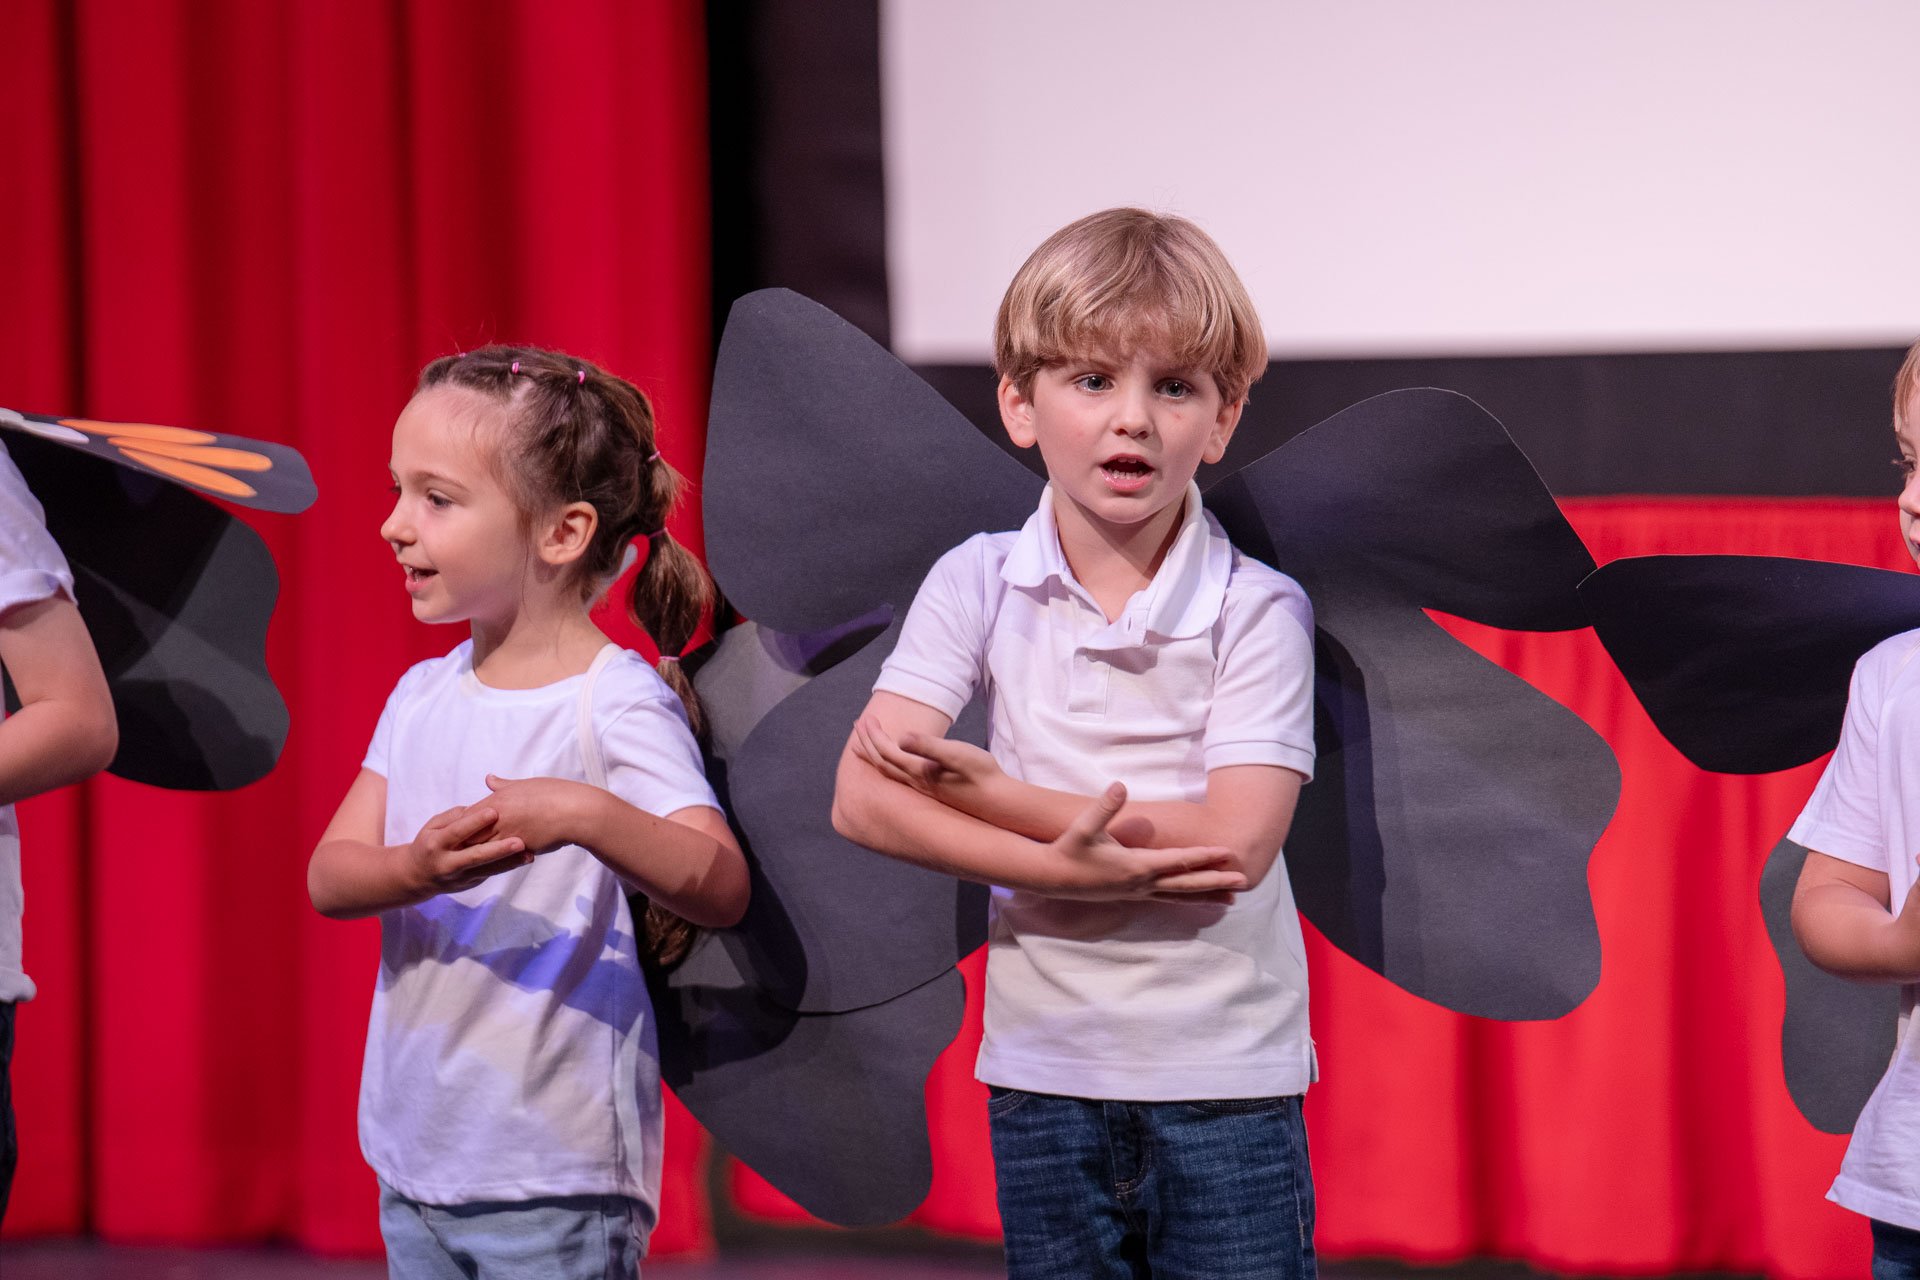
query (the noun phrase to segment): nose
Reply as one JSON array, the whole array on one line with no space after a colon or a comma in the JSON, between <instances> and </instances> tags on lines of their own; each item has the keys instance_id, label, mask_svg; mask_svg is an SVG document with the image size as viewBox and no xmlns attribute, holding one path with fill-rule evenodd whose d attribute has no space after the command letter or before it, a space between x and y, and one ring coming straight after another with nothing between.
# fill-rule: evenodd
<instances>
[{"instance_id":1,"label":"nose","mask_svg":"<svg viewBox=\"0 0 1920 1280\"><path fill-rule=\"evenodd\" d=\"M1920 519L1920 469L1916 469L1907 479L1898 497L1898 506L1902 512L1915 519Z\"/></svg>"},{"instance_id":2,"label":"nose","mask_svg":"<svg viewBox=\"0 0 1920 1280\"><path fill-rule=\"evenodd\" d=\"M1152 430L1151 388L1127 382L1123 384L1113 402L1113 415L1112 424L1115 431L1133 438L1143 438Z\"/></svg>"},{"instance_id":3,"label":"nose","mask_svg":"<svg viewBox=\"0 0 1920 1280\"><path fill-rule=\"evenodd\" d=\"M392 546L398 546L410 541L410 527L403 517L402 511L405 499L400 496L380 527L380 537Z\"/></svg>"}]
</instances>

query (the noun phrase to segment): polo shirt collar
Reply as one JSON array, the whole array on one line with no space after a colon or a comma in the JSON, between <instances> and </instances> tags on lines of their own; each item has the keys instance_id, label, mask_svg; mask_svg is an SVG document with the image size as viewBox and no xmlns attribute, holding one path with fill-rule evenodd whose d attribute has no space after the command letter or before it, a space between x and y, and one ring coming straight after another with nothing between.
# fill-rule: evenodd
<instances>
[{"instance_id":1,"label":"polo shirt collar","mask_svg":"<svg viewBox=\"0 0 1920 1280\"><path fill-rule=\"evenodd\" d=\"M1220 616L1232 563L1232 546L1203 505L1197 483L1189 481L1180 528L1152 582L1135 598L1144 600L1145 616L1138 621L1145 631L1165 639L1192 638L1211 628ZM1037 588L1053 581L1079 590L1058 539L1052 486L1047 485L1035 513L1025 522L1000 569L1001 578L1014 587ZM1111 625L1124 627L1135 608Z\"/></svg>"}]
</instances>

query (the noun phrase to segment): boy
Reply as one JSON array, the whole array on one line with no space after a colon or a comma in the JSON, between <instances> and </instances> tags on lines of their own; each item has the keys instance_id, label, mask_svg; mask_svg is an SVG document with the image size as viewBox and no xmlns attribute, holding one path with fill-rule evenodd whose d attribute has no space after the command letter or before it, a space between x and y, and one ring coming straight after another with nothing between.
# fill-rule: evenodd
<instances>
[{"instance_id":1,"label":"boy","mask_svg":"<svg viewBox=\"0 0 1920 1280\"><path fill-rule=\"evenodd\" d=\"M16 1004L32 998L36 990L22 968L20 844L13 802L78 781L109 765L117 749L118 729L108 689L88 633L72 598L73 580L66 561L44 526L43 511L4 449L0 447L0 661L18 694L22 709L0 721L0 1221L4 1218L17 1158L17 1142L9 1082Z\"/></svg>"},{"instance_id":2,"label":"boy","mask_svg":"<svg viewBox=\"0 0 1920 1280\"><path fill-rule=\"evenodd\" d=\"M1792 928L1802 950L1821 969L1858 981L1903 983L1897 1044L1888 1068L1858 1119L1829 1199L1869 1217L1874 1246L1872 1275L1878 1280L1920 1280L1920 1040L1913 1008L1920 989L1920 893L1916 893L1916 849L1920 847L1920 797L1911 760L1920 723L1914 719L1920 704L1920 629L1890 637L1865 654L1855 666L1840 742L1789 838L1808 848L1791 909ZM1920 560L1920 344L1914 344L1895 378L1893 422L1904 480L1897 504L1901 535L1912 558Z\"/></svg>"},{"instance_id":3,"label":"boy","mask_svg":"<svg viewBox=\"0 0 1920 1280\"><path fill-rule=\"evenodd\" d=\"M1314 1076L1303 947L1280 850L1312 761L1312 613L1296 583L1235 551L1199 502L1196 467L1221 457L1267 354L1251 300L1215 243L1187 220L1115 208L1068 225L1036 250L1011 282L995 324L1001 418L1016 445L1039 448L1050 479L1037 511L1018 533L981 534L948 553L930 571L839 764L835 827L878 851L995 887L979 1077L990 1088L989 1114L1010 1276L1313 1276L1313 1203L1300 1096ZM979 685L990 700L990 754L943 737Z\"/></svg>"}]
</instances>

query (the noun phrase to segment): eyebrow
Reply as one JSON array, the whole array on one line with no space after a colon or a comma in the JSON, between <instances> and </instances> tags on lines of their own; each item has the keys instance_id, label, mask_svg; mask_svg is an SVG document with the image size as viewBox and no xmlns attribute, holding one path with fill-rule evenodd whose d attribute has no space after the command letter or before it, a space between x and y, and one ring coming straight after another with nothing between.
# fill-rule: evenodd
<instances>
[{"instance_id":1,"label":"eyebrow","mask_svg":"<svg viewBox=\"0 0 1920 1280\"><path fill-rule=\"evenodd\" d=\"M432 471L416 471L409 474L407 478L419 484L434 484L464 490L467 486L456 478ZM389 477L397 481L401 478L390 466Z\"/></svg>"}]
</instances>

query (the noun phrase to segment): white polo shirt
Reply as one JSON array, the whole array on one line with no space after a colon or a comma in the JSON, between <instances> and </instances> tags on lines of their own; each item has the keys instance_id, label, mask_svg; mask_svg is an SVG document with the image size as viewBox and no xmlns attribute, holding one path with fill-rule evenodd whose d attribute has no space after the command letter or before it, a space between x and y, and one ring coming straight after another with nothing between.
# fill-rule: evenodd
<instances>
[{"instance_id":1,"label":"white polo shirt","mask_svg":"<svg viewBox=\"0 0 1920 1280\"><path fill-rule=\"evenodd\" d=\"M1068 567L1057 536L1051 487L1019 533L980 534L945 555L928 574L876 686L955 716L983 688L990 713L989 749L1010 777L1091 797L1118 778L1138 800L1203 802L1209 770L1234 765L1279 765L1310 777L1313 763L1313 632L1310 606L1296 582L1234 550L1190 483L1181 527L1155 578L1110 622ZM1302 1093L1315 1075L1307 1018L1307 978L1298 917L1281 856L1261 884L1229 906L1153 902L1091 903L996 887L990 936L984 1035L976 1073L986 1083L1038 1092L1132 1101L1253 1097Z\"/></svg>"},{"instance_id":2,"label":"white polo shirt","mask_svg":"<svg viewBox=\"0 0 1920 1280\"><path fill-rule=\"evenodd\" d=\"M1802 846L1887 874L1894 910L1903 903L1916 882L1916 853L1920 853L1920 629L1884 640L1859 660L1852 677L1841 739L1805 809L1788 833ZM1860 1115L1829 1198L1849 1209L1909 1229L1920 1230L1920 1020L1913 1017L1917 987L1907 984L1901 988L1901 1013L1890 1042L1890 1065Z\"/></svg>"}]
</instances>

